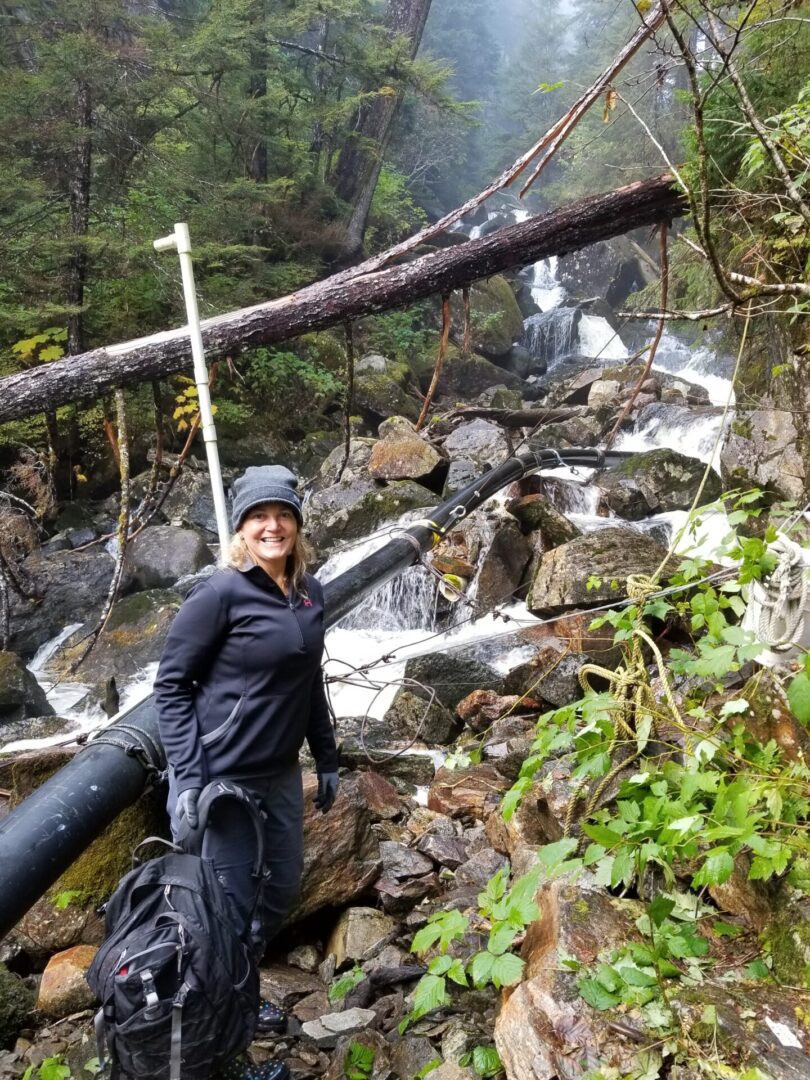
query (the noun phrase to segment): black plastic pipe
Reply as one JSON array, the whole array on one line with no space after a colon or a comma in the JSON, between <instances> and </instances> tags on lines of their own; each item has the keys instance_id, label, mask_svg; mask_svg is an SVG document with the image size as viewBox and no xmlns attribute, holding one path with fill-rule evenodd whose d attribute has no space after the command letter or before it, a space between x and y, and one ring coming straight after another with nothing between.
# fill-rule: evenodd
<instances>
[{"instance_id":1,"label":"black plastic pipe","mask_svg":"<svg viewBox=\"0 0 810 1080\"><path fill-rule=\"evenodd\" d=\"M122 715L115 723L101 732L67 764L0 822L0 937L4 936L98 835L160 775L166 764L159 738L157 714L151 696ZM516 455L489 471L430 513L430 524L416 524L324 586L326 628L333 626L368 594L411 565L435 543L435 535L466 516L504 486L531 472L558 464L603 467L606 455L595 449L552 450L539 448Z\"/></svg>"}]
</instances>

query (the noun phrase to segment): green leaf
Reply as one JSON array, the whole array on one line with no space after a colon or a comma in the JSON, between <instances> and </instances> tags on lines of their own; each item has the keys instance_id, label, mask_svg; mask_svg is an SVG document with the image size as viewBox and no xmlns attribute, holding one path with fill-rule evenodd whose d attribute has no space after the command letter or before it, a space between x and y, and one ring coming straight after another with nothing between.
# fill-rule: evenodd
<instances>
[{"instance_id":1,"label":"green leaf","mask_svg":"<svg viewBox=\"0 0 810 1080\"><path fill-rule=\"evenodd\" d=\"M549 869L554 869L576 851L578 844L578 840L574 838L564 838L556 842L545 845L538 850L538 857L543 865Z\"/></svg>"},{"instance_id":2,"label":"green leaf","mask_svg":"<svg viewBox=\"0 0 810 1080\"><path fill-rule=\"evenodd\" d=\"M727 848L716 848L708 853L702 866L693 878L693 885L716 885L725 883L730 877L734 869L734 860Z\"/></svg>"},{"instance_id":3,"label":"green leaf","mask_svg":"<svg viewBox=\"0 0 810 1080\"><path fill-rule=\"evenodd\" d=\"M485 950L474 955L468 966L469 973L472 979L474 986L479 989L488 984L491 980L492 969L495 961L495 955Z\"/></svg>"},{"instance_id":4,"label":"green leaf","mask_svg":"<svg viewBox=\"0 0 810 1080\"><path fill-rule=\"evenodd\" d=\"M466 987L468 983L464 969L464 965L461 959L455 958L447 971L447 977L457 984Z\"/></svg>"},{"instance_id":5,"label":"green leaf","mask_svg":"<svg viewBox=\"0 0 810 1080\"><path fill-rule=\"evenodd\" d=\"M496 988L513 985L521 980L524 966L524 961L510 952L496 957L492 965L491 974L491 979Z\"/></svg>"},{"instance_id":6,"label":"green leaf","mask_svg":"<svg viewBox=\"0 0 810 1080\"><path fill-rule=\"evenodd\" d=\"M415 989L411 1014L412 1019L417 1019L449 1003L450 999L446 991L446 982L443 976L432 975L428 973L421 978Z\"/></svg>"},{"instance_id":7,"label":"green leaf","mask_svg":"<svg viewBox=\"0 0 810 1080\"><path fill-rule=\"evenodd\" d=\"M343 1000L351 990L362 982L366 978L365 974L359 966L355 965L353 969L339 979L329 988L328 997L330 1003L335 1003Z\"/></svg>"},{"instance_id":8,"label":"green leaf","mask_svg":"<svg viewBox=\"0 0 810 1080\"><path fill-rule=\"evenodd\" d=\"M741 927L721 920L717 920L712 923L712 929L716 935L723 937L737 938L743 932Z\"/></svg>"},{"instance_id":9,"label":"green leaf","mask_svg":"<svg viewBox=\"0 0 810 1080\"><path fill-rule=\"evenodd\" d=\"M508 923L497 923L493 927L490 933L487 945L488 950L494 954L498 955L504 953L509 949L518 933L517 929Z\"/></svg>"},{"instance_id":10,"label":"green leaf","mask_svg":"<svg viewBox=\"0 0 810 1080\"><path fill-rule=\"evenodd\" d=\"M617 969L619 974L622 978L629 986L638 987L648 987L656 985L657 981L655 976L634 967L624 966Z\"/></svg>"},{"instance_id":11,"label":"green leaf","mask_svg":"<svg viewBox=\"0 0 810 1080\"><path fill-rule=\"evenodd\" d=\"M620 1001L619 996L605 990L595 979L590 978L582 980L578 983L578 990L581 997L592 1007L601 1011L605 1011L618 1005Z\"/></svg>"},{"instance_id":12,"label":"green leaf","mask_svg":"<svg viewBox=\"0 0 810 1080\"><path fill-rule=\"evenodd\" d=\"M804 725L810 724L810 676L806 671L802 671L792 680L788 689L788 700L792 711L797 720Z\"/></svg>"},{"instance_id":13,"label":"green leaf","mask_svg":"<svg viewBox=\"0 0 810 1080\"><path fill-rule=\"evenodd\" d=\"M761 958L757 958L746 966L743 973L750 979L755 980L766 979L770 977L770 971L765 963Z\"/></svg>"},{"instance_id":14,"label":"green leaf","mask_svg":"<svg viewBox=\"0 0 810 1080\"><path fill-rule=\"evenodd\" d=\"M606 827L600 825L585 823L582 827L584 832L593 840L609 849L614 848L618 845L624 843L624 838L618 833Z\"/></svg>"},{"instance_id":15,"label":"green leaf","mask_svg":"<svg viewBox=\"0 0 810 1080\"><path fill-rule=\"evenodd\" d=\"M506 793L501 801L501 811L503 819L508 822L511 819L518 808L524 796L532 788L532 781L530 777L521 777L515 783Z\"/></svg>"},{"instance_id":16,"label":"green leaf","mask_svg":"<svg viewBox=\"0 0 810 1080\"><path fill-rule=\"evenodd\" d=\"M472 1050L472 1068L479 1077L486 1078L494 1076L501 1072L503 1067L497 1049L490 1047L479 1045Z\"/></svg>"},{"instance_id":17,"label":"green leaf","mask_svg":"<svg viewBox=\"0 0 810 1080\"><path fill-rule=\"evenodd\" d=\"M68 1065L62 1063L58 1057L48 1057L41 1063L39 1073L39 1080L70 1080L71 1071Z\"/></svg>"},{"instance_id":18,"label":"green leaf","mask_svg":"<svg viewBox=\"0 0 810 1080\"><path fill-rule=\"evenodd\" d=\"M656 928L661 926L665 919L671 914L675 907L675 901L670 898L660 894L647 906L647 912L652 922Z\"/></svg>"}]
</instances>

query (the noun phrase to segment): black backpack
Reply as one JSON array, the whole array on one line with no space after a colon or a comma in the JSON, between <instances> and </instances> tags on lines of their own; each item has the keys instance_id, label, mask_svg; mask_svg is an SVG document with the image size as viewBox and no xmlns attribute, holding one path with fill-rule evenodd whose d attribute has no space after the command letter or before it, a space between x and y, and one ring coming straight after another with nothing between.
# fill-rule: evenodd
<instances>
[{"instance_id":1,"label":"black backpack","mask_svg":"<svg viewBox=\"0 0 810 1080\"><path fill-rule=\"evenodd\" d=\"M211 806L220 798L236 798L247 812L256 832L257 850L253 871L256 882L256 914L263 886L264 841L260 813L249 793L229 781L214 781L203 790L198 803L199 827L182 836L182 847L151 837L139 846L156 840L171 849L169 853L137 866L122 879L106 907L106 938L87 973L87 982L102 1003L95 1020L99 1060L111 1059L112 1079L123 1077L154 1080L206 1080L210 1071L245 1050L254 1037L259 1003L259 981L251 943L234 928L227 898L209 860L199 855Z\"/></svg>"}]
</instances>

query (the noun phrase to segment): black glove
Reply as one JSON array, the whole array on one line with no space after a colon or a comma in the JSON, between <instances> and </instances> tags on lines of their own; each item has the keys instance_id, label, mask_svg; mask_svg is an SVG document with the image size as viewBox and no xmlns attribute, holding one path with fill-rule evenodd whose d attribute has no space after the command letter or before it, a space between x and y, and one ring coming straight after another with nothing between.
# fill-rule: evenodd
<instances>
[{"instance_id":1,"label":"black glove","mask_svg":"<svg viewBox=\"0 0 810 1080\"><path fill-rule=\"evenodd\" d=\"M334 803L337 794L339 782L339 777L337 772L329 772L325 773L318 773L318 791L313 801L316 807L325 813L331 808Z\"/></svg>"},{"instance_id":2,"label":"black glove","mask_svg":"<svg viewBox=\"0 0 810 1080\"><path fill-rule=\"evenodd\" d=\"M185 819L191 829L196 829L198 824L197 804L201 792L201 788L189 788L180 793L178 797L175 811L178 825Z\"/></svg>"}]
</instances>

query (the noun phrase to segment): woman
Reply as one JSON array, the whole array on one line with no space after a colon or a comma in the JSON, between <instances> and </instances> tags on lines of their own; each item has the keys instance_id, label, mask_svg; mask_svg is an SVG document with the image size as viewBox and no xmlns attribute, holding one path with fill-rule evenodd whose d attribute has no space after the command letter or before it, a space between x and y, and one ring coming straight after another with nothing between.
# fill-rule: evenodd
<instances>
[{"instance_id":1,"label":"woman","mask_svg":"<svg viewBox=\"0 0 810 1080\"><path fill-rule=\"evenodd\" d=\"M319 782L315 805L325 812L331 808L338 789L337 752L322 680L323 598L320 583L305 571L301 504L294 474L282 466L251 467L235 482L232 521L234 534L228 567L216 572L190 592L171 627L154 686L160 729L170 769L169 810L174 834L183 818L196 828L199 791L212 779L228 778L249 789L265 815L265 843L269 875L258 927L248 925L254 900L251 831L246 829L242 809L225 799L215 809L205 837L204 855L212 859L218 877L231 901L240 929L261 942L261 949L279 930L298 895L303 865L303 799L298 753L306 738L316 762ZM279 1030L284 1014L268 1003L261 1004L258 1030ZM252 1070L250 1076L280 1080L286 1067L270 1062L264 1072Z\"/></svg>"}]
</instances>

